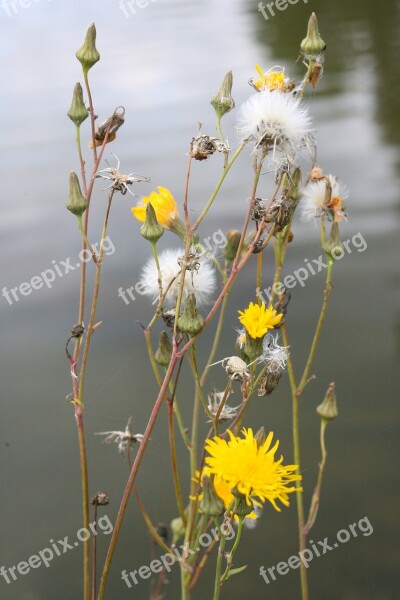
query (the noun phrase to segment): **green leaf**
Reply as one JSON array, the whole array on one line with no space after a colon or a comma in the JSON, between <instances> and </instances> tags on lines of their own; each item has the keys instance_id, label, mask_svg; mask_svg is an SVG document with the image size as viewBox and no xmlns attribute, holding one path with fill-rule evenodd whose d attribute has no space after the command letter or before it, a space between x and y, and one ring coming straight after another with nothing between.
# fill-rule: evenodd
<instances>
[{"instance_id":1,"label":"green leaf","mask_svg":"<svg viewBox=\"0 0 400 600\"><path fill-rule=\"evenodd\" d=\"M247 565L243 565L245 566L235 568L229 570L225 579L225 581L229 579L230 577L239 573L243 571L247 568Z\"/></svg>"}]
</instances>

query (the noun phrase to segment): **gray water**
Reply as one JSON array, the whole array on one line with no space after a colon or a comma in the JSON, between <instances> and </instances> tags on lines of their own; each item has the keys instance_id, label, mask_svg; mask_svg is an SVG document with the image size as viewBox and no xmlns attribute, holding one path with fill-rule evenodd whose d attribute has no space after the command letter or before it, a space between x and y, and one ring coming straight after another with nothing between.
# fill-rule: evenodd
<instances>
[{"instance_id":1,"label":"gray water","mask_svg":"<svg viewBox=\"0 0 400 600\"><path fill-rule=\"evenodd\" d=\"M319 461L317 406L329 382L336 380L340 416L326 432L329 455L320 511L310 539L322 540L366 516L374 528L371 536L358 536L312 562L309 569L311 598L330 600L394 600L398 598L399 531L397 474L399 407L399 242L399 166L398 75L399 4L394 1L300 1L265 21L253 0L156 0L126 16L116 2L42 0L25 7L17 2L15 12L0 8L2 75L2 130L1 287L13 288L70 256L75 265L79 250L79 237L73 218L65 211L68 171L78 168L71 124L65 116L80 69L74 55L91 20L96 22L101 62L90 72L97 114L107 116L121 103L126 109L126 122L117 139L106 151L120 156L122 169L150 176L153 182L137 189L144 194L160 183L182 199L188 143L202 121L205 132L214 132L213 113L209 101L227 70L233 69L236 106L250 94L246 84L257 62L266 67L283 64L297 77L303 68L295 60L309 14L315 9L327 47L325 75L308 101L318 133L319 163L344 181L350 190L348 223L341 229L344 240L360 232L368 247L348 254L335 267L331 305L313 370L317 377L303 395L301 423L305 503L308 507ZM24 561L54 540L74 538L81 525L79 460L72 408L65 399L71 387L63 346L76 317L79 275L76 271L10 304L0 297L2 353L1 362L2 404L0 438L2 481L0 499L2 551L0 564L7 568ZM104 322L94 338L86 388L86 423L91 495L104 488L112 500L105 513L113 522L128 472L115 447L102 444L94 432L123 428L129 415L134 417L134 431L143 432L156 390L146 360L138 321L145 323L149 316L148 303L140 296L127 307L116 292L135 283L149 250L129 209L135 202L128 196L116 198L108 231L116 251L105 262L98 318ZM267 586L258 573L260 565L270 567L296 553L296 514L294 498L290 509L278 514L267 506L256 530L246 532L237 556L237 565L250 563L245 572L226 584L223 597L292 600L299 597L297 571L293 571ZM8 584L0 578L0 600L68 600L81 597L81 552L79 547ZM170 474L165 410L154 432L137 482L151 519L168 524L176 514ZM151 562L151 542L133 500L127 514L109 582L108 599L149 598L148 581L128 589L119 577L122 569L133 570ZM324 277L321 273L293 290L288 322L296 371L301 369L321 302ZM251 163L248 151L230 174L201 234L207 235L221 227L224 231L240 225L250 187ZM286 377L273 397L254 401L246 422L257 429L262 424L277 433L286 462L291 460L290 395ZM288 252L286 274L319 255L318 229L295 220L295 240ZM237 308L245 307L255 274L251 267L232 294L219 357L232 353ZM195 165L190 189L193 212L203 204L218 177L219 159ZM98 190L93 200L92 240L97 241L106 198ZM184 374L179 394L186 420L190 413L189 378ZM209 599L212 571L206 571L193 598ZM178 568L173 569L164 597L178 598ZM232 146L235 142L233 115L228 115L225 126ZM223 385L223 372L216 367L208 384ZM99 535L100 562L110 537ZM165 235L160 247L177 244L170 235ZM203 343L199 351L203 365L207 344Z\"/></svg>"}]
</instances>

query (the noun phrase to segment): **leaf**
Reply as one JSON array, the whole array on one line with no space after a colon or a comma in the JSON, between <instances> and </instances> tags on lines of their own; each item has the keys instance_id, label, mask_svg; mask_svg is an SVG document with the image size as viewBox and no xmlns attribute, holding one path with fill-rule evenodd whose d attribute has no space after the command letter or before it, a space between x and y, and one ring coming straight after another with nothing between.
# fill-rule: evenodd
<instances>
[{"instance_id":1,"label":"leaf","mask_svg":"<svg viewBox=\"0 0 400 600\"><path fill-rule=\"evenodd\" d=\"M247 568L247 565L243 565L245 566L234 568L229 570L226 576L225 581L229 579L230 577L239 573L243 571Z\"/></svg>"}]
</instances>

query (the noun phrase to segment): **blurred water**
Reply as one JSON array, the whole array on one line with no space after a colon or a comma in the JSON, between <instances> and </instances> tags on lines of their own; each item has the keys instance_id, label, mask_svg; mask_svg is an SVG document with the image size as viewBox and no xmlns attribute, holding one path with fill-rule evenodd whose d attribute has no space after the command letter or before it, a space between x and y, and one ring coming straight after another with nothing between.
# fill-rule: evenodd
<instances>
[{"instance_id":1,"label":"blurred water","mask_svg":"<svg viewBox=\"0 0 400 600\"><path fill-rule=\"evenodd\" d=\"M202 121L204 130L213 133L214 121L209 101L228 68L234 71L234 95L237 106L250 94L246 82L254 73L254 65L286 64L290 74L300 75L302 67L295 59L309 13L316 10L328 48L325 74L316 92L308 99L318 133L319 163L345 181L350 191L348 223L343 228L344 240L360 231L368 249L348 255L335 267L332 301L314 370L318 377L304 395L302 411L303 461L306 506L316 477L318 458L318 422L314 411L331 379L337 382L340 417L328 430L329 459L320 512L312 537L319 541L367 515L374 527L372 536L353 539L309 566L312 598L353 600L398 599L398 500L392 464L398 455L399 255L398 169L400 132L397 100L399 19L399 3L351 2L301 1L265 21L253 0L154 1L127 17L116 1L69 3L41 0L24 7L17 2L11 16L1 7L2 109L0 116L2 154L1 233L2 285L10 289L69 257L76 263L80 239L73 220L65 210L68 170L78 169L70 121L65 117L74 83L81 77L75 56L88 22L96 21L101 61L91 72L97 114L106 118L120 103L126 107L126 122L116 142L106 149L120 156L122 169L150 176L153 183L140 186L142 194L159 184L169 187L178 199L182 198L188 143ZM11 567L47 546L50 538L73 537L80 526L79 461L71 406L65 401L70 385L63 344L75 319L79 275L77 270L48 288L38 290L10 305L0 297L2 332L1 384L3 397L0 441L3 482L1 498L2 536L1 564ZM106 513L114 520L128 468L112 447L101 445L94 432L123 427L128 416L133 415L135 431L144 430L155 388L145 359L140 331L134 321L146 322L150 309L141 297L127 307L116 292L135 283L148 250L129 211L132 198L117 197L108 230L116 252L105 262L98 318L105 322L96 333L87 381L87 429L91 493L106 488L112 501ZM282 515L267 509L257 529L246 533L237 558L239 565L252 558L246 572L227 584L225 596L280 599L298 598L298 572L292 572L267 587L257 572L260 565L272 566L296 552L295 503ZM81 597L81 553L76 549L8 585L0 580L1 600L44 600ZM169 522L175 513L167 450L167 433L161 418L139 476L139 488L153 521ZM121 569L133 570L150 561L150 543L138 511L132 501L113 566L108 597L148 599L147 581L129 591L120 579ZM251 179L251 160L247 151L228 178L201 234L240 226ZM288 319L295 366L300 370L321 302L323 282L320 274L294 290ZM255 401L248 414L248 424L257 427L263 424L277 432L285 458L291 454L289 389L286 378L270 400ZM294 222L295 242L288 251L287 274L320 254L317 229ZM193 168L190 205L195 215L218 178L219 157ZM232 294L220 355L232 354L236 309L246 304L255 273L250 269ZM97 240L106 198L99 191L94 198L92 239ZM193 598L208 598L212 573L207 572ZM178 597L178 573L176 568L166 589L166 598ZM231 144L237 143L232 112L225 124ZM186 373L180 393L186 417L190 413L190 398L185 398ZM209 384L222 385L223 373L216 368ZM160 246L177 244L166 234ZM100 558L108 538L100 539ZM206 343L199 353L205 359Z\"/></svg>"}]
</instances>

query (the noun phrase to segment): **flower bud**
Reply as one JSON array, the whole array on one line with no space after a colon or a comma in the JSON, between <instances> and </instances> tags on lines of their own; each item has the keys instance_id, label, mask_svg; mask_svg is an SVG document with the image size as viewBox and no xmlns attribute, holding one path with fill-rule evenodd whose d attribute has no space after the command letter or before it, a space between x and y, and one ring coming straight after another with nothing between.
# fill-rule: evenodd
<instances>
[{"instance_id":1,"label":"flower bud","mask_svg":"<svg viewBox=\"0 0 400 600\"><path fill-rule=\"evenodd\" d=\"M169 365L172 353L172 349L170 341L168 336L166 332L162 331L160 335L158 347L155 354L155 360L160 366L166 367Z\"/></svg>"},{"instance_id":2,"label":"flower bud","mask_svg":"<svg viewBox=\"0 0 400 600\"><path fill-rule=\"evenodd\" d=\"M204 325L204 321L203 317L199 314L196 308L196 299L195 294L191 293L188 297L186 302L184 311L178 320L178 326L180 331L187 334L191 337L195 335L202 329Z\"/></svg>"},{"instance_id":3,"label":"flower bud","mask_svg":"<svg viewBox=\"0 0 400 600\"><path fill-rule=\"evenodd\" d=\"M85 121L89 114L84 103L83 98L83 91L80 83L78 81L74 88L72 101L67 116L72 120L74 124L78 127Z\"/></svg>"},{"instance_id":4,"label":"flower bud","mask_svg":"<svg viewBox=\"0 0 400 600\"><path fill-rule=\"evenodd\" d=\"M154 244L157 242L164 233L164 228L158 223L155 211L150 201L146 206L146 216L145 221L140 230L142 237Z\"/></svg>"},{"instance_id":5,"label":"flower bud","mask_svg":"<svg viewBox=\"0 0 400 600\"><path fill-rule=\"evenodd\" d=\"M232 72L230 70L225 76L223 81L218 91L212 99L211 98L211 103L214 108L218 120L220 120L224 115L235 107L235 103L231 95L233 80Z\"/></svg>"},{"instance_id":6,"label":"flower bud","mask_svg":"<svg viewBox=\"0 0 400 600\"><path fill-rule=\"evenodd\" d=\"M100 55L96 48L95 41L96 43L96 30L95 25L93 22L89 27L86 34L85 41L83 45L76 53L76 57L81 63L84 72L86 75L90 68L100 60Z\"/></svg>"},{"instance_id":7,"label":"flower bud","mask_svg":"<svg viewBox=\"0 0 400 600\"><path fill-rule=\"evenodd\" d=\"M170 526L173 535L172 542L174 545L185 533L185 528L181 517L177 517L171 521Z\"/></svg>"},{"instance_id":8,"label":"flower bud","mask_svg":"<svg viewBox=\"0 0 400 600\"><path fill-rule=\"evenodd\" d=\"M80 217L85 211L88 205L86 199L82 194L77 174L73 170L70 174L69 183L69 197L66 204L66 208L75 215Z\"/></svg>"},{"instance_id":9,"label":"flower bud","mask_svg":"<svg viewBox=\"0 0 400 600\"><path fill-rule=\"evenodd\" d=\"M231 230L226 234L227 243L224 249L223 255L225 260L229 261L233 261L236 255L239 245L241 237L241 233L236 230Z\"/></svg>"},{"instance_id":10,"label":"flower bud","mask_svg":"<svg viewBox=\"0 0 400 600\"><path fill-rule=\"evenodd\" d=\"M340 240L339 233L339 227L337 222L333 222L328 240L323 244L323 249L331 258L335 260L337 258L342 258L343 254L343 247Z\"/></svg>"},{"instance_id":11,"label":"flower bud","mask_svg":"<svg viewBox=\"0 0 400 600\"><path fill-rule=\"evenodd\" d=\"M208 516L212 517L216 517L220 515L224 512L224 504L222 500L217 495L211 478L207 476L203 476L202 481L202 499L200 502L199 506L202 513Z\"/></svg>"},{"instance_id":12,"label":"flower bud","mask_svg":"<svg viewBox=\"0 0 400 600\"><path fill-rule=\"evenodd\" d=\"M327 420L331 420L335 419L338 415L337 404L336 400L335 387L335 383L333 382L329 384L324 400L317 408L316 411L319 416L323 419Z\"/></svg>"},{"instance_id":13,"label":"flower bud","mask_svg":"<svg viewBox=\"0 0 400 600\"><path fill-rule=\"evenodd\" d=\"M250 363L254 361L262 354L263 350L263 337L253 338L246 331L246 340L244 348L244 352Z\"/></svg>"},{"instance_id":14,"label":"flower bud","mask_svg":"<svg viewBox=\"0 0 400 600\"><path fill-rule=\"evenodd\" d=\"M253 505L248 505L246 500L246 496L238 491L236 486L232 491L235 500L232 508L232 512L238 516L239 518L243 519L251 513L254 509Z\"/></svg>"},{"instance_id":15,"label":"flower bud","mask_svg":"<svg viewBox=\"0 0 400 600\"><path fill-rule=\"evenodd\" d=\"M258 448L260 448L264 443L266 439L266 436L265 427L263 426L259 428L254 437L257 443Z\"/></svg>"},{"instance_id":16,"label":"flower bud","mask_svg":"<svg viewBox=\"0 0 400 600\"><path fill-rule=\"evenodd\" d=\"M307 35L302 41L300 46L303 56L315 56L321 53L326 49L326 45L319 34L317 17L313 11L308 23Z\"/></svg>"},{"instance_id":17,"label":"flower bud","mask_svg":"<svg viewBox=\"0 0 400 600\"><path fill-rule=\"evenodd\" d=\"M289 182L289 189L288 194L290 198L296 205L301 196L302 177L301 170L298 166L294 171Z\"/></svg>"}]
</instances>

